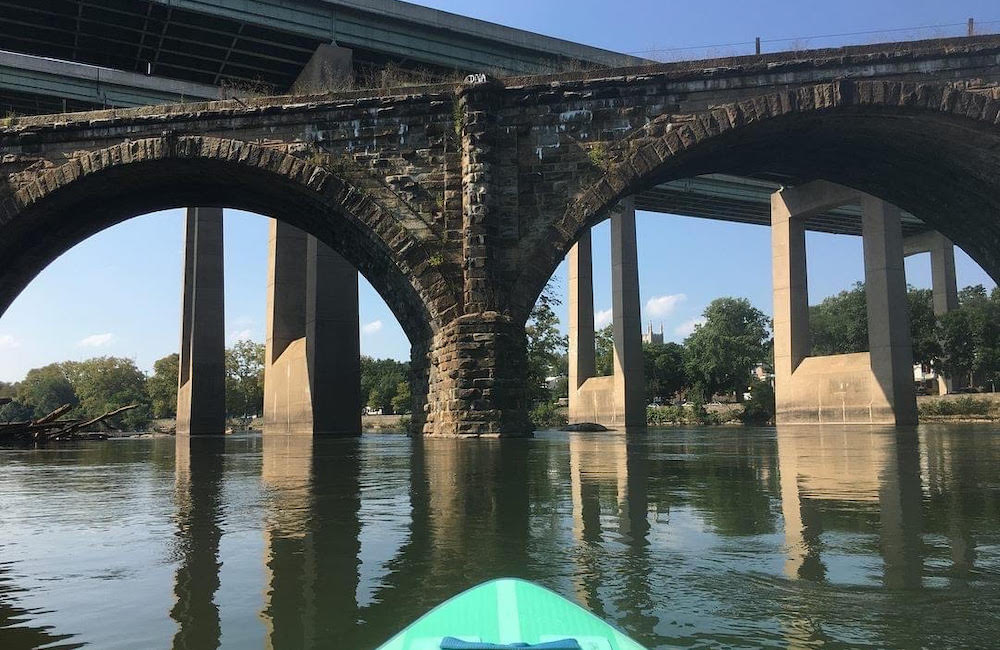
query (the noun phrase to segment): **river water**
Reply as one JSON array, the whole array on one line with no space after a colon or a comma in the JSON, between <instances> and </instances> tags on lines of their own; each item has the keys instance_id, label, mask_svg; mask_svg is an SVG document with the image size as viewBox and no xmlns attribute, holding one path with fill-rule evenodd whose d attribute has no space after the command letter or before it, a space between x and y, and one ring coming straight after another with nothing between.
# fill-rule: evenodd
<instances>
[{"instance_id":1,"label":"river water","mask_svg":"<svg viewBox=\"0 0 1000 650\"><path fill-rule=\"evenodd\" d=\"M413 440L397 435L374 435L355 440L311 440L233 436L176 443L172 438L114 440L36 450L0 449L0 648L66 647L125 648L373 648L432 606L482 580L515 575L547 585L620 627L649 647L995 647L1000 636L1000 430L992 426L922 426L918 430L705 428L652 430L643 435L542 433L532 440L479 441Z\"/></svg>"}]
</instances>

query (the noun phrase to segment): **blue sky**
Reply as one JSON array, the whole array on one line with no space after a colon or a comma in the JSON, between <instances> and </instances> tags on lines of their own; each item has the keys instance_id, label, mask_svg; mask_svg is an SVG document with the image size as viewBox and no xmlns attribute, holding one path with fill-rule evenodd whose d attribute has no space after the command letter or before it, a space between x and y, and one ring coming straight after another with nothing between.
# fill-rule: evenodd
<instances>
[{"instance_id":1,"label":"blue sky","mask_svg":"<svg viewBox=\"0 0 1000 650\"><path fill-rule=\"evenodd\" d=\"M426 0L420 4L624 52L658 50L656 57L671 59L746 52L759 34L766 50L871 42L962 33L963 27L910 30L925 25L963 25L969 16L991 31L1000 31L1000 6L988 1L841 1L833 3L758 1L702 3L642 0L603 1L506 0ZM19 380L28 369L50 362L109 354L133 358L144 369L178 348L183 211L173 210L140 217L109 229L78 245L47 268L0 318L0 381ZM643 319L663 324L668 339L680 340L710 300L723 295L745 296L769 314L771 308L768 228L640 212L637 219ZM226 211L226 342L245 337L263 341L267 220L254 214ZM813 302L851 286L863 276L860 238L812 234L808 235L810 296ZM361 279L362 352L407 360L410 348L395 318L371 287ZM594 229L595 307L599 317L611 309L609 229L606 223ZM994 283L960 250L957 255L959 285ZM907 259L907 282L920 287L930 286L929 261L925 255ZM565 263L553 276L562 292L566 290ZM850 32L878 32L846 36Z\"/></svg>"}]
</instances>

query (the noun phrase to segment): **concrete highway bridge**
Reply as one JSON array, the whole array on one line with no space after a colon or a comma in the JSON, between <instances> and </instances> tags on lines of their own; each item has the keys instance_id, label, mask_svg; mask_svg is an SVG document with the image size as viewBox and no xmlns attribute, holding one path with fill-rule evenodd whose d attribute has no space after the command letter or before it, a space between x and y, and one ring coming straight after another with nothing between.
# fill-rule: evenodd
<instances>
[{"instance_id":1,"label":"concrete highway bridge","mask_svg":"<svg viewBox=\"0 0 1000 650\"><path fill-rule=\"evenodd\" d=\"M150 211L195 205L188 214L179 432L219 432L222 414L222 329L221 206L245 209L272 217L265 424L277 432L356 432L357 394L346 388L357 367L357 274L363 273L392 309L411 342L417 421L427 435L515 435L529 432L524 387L524 324L533 303L560 260L570 255L571 417L629 427L644 420L634 209L772 224L775 291L775 355L780 422L909 422L915 418L902 260L905 252L932 251L937 300L944 311L955 302L952 241L999 278L996 161L1000 37L987 36L762 55L670 64L646 64L549 38L531 41L472 20L465 26L510 55L506 66L421 60L416 50L392 56L424 65L538 73L520 59L531 49L536 65L557 68L561 59L631 65L536 76L496 76L475 71L463 81L382 90L309 93L6 118L0 129L0 309L5 309L38 272L68 248L110 225ZM827 358L809 357L804 229L864 235L871 352ZM590 227L611 218L616 370L612 378L593 377ZM337 46L325 37L299 67L268 83L300 90L341 84L369 59L354 58L337 31ZM33 58L36 76L65 83L91 69ZM140 74L120 72L115 88L143 89ZM216 75L224 75L245 32L244 25ZM85 58L89 41L78 25L75 56ZM202 77L171 82L208 85ZM99 3L80 2L80 13Z\"/></svg>"}]
</instances>

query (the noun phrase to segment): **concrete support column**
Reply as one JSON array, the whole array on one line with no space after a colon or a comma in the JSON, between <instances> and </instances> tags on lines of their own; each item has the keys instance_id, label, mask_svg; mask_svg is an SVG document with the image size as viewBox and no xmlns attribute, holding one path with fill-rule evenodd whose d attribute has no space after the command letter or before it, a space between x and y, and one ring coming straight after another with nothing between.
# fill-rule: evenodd
<instances>
[{"instance_id":1,"label":"concrete support column","mask_svg":"<svg viewBox=\"0 0 1000 650\"><path fill-rule=\"evenodd\" d=\"M352 50L331 43L319 45L294 82L291 89L293 94L303 94L333 92L353 89L354 78Z\"/></svg>"},{"instance_id":2,"label":"concrete support column","mask_svg":"<svg viewBox=\"0 0 1000 650\"><path fill-rule=\"evenodd\" d=\"M958 308L958 294L953 243L936 230L908 237L903 241L904 255L908 256L925 252L930 254L933 303L933 309L936 316L940 317ZM948 394L952 389L952 379L937 373L939 395Z\"/></svg>"},{"instance_id":3,"label":"concrete support column","mask_svg":"<svg viewBox=\"0 0 1000 650\"><path fill-rule=\"evenodd\" d=\"M569 311L568 344L568 363L569 421L577 421L579 408L579 398L578 391L585 381L595 375L595 354L592 259L591 234L589 229L571 249L568 257Z\"/></svg>"},{"instance_id":4,"label":"concrete support column","mask_svg":"<svg viewBox=\"0 0 1000 650\"><path fill-rule=\"evenodd\" d=\"M634 200L629 197L611 217L612 297L614 356L614 402L617 417L618 413L626 427L642 427L646 424L645 409L644 374L641 335L641 322Z\"/></svg>"},{"instance_id":5,"label":"concrete support column","mask_svg":"<svg viewBox=\"0 0 1000 650\"><path fill-rule=\"evenodd\" d=\"M265 368L264 431L269 434L325 434L356 435L360 433L360 374L357 271L334 251L303 231L283 223L272 221L269 239L269 271L267 295L267 330Z\"/></svg>"},{"instance_id":6,"label":"concrete support column","mask_svg":"<svg viewBox=\"0 0 1000 650\"><path fill-rule=\"evenodd\" d=\"M915 394L913 383L913 361L909 327L900 211L897 207L869 195L863 195L861 202L870 354L872 371L894 414L896 424L916 424L917 418Z\"/></svg>"},{"instance_id":7,"label":"concrete support column","mask_svg":"<svg viewBox=\"0 0 1000 650\"><path fill-rule=\"evenodd\" d=\"M958 293L954 249L953 243L942 234L935 232L932 239L932 246L930 247L933 296L934 315L941 316L958 308Z\"/></svg>"},{"instance_id":8,"label":"concrete support column","mask_svg":"<svg viewBox=\"0 0 1000 650\"><path fill-rule=\"evenodd\" d=\"M787 385L795 369L810 353L808 290L804 220L793 214L786 200L785 190L771 194L772 267L774 311L773 324L774 342L775 384L776 392L780 393Z\"/></svg>"},{"instance_id":9,"label":"concrete support column","mask_svg":"<svg viewBox=\"0 0 1000 650\"><path fill-rule=\"evenodd\" d=\"M939 233L935 232L930 252L931 258L931 267L933 302L934 312L936 316L940 317L958 308L958 292L954 252L954 246L951 241ZM944 395L950 393L952 389L952 379L937 372L939 394Z\"/></svg>"},{"instance_id":10,"label":"concrete support column","mask_svg":"<svg viewBox=\"0 0 1000 650\"><path fill-rule=\"evenodd\" d=\"M222 435L225 430L225 371L223 213L222 208L188 208L186 222L181 334L176 431L178 435Z\"/></svg>"},{"instance_id":11,"label":"concrete support column","mask_svg":"<svg viewBox=\"0 0 1000 650\"><path fill-rule=\"evenodd\" d=\"M358 273L351 263L314 237L309 236L307 250L306 337L312 384L314 431L327 433L360 434L361 402L361 388Z\"/></svg>"}]
</instances>

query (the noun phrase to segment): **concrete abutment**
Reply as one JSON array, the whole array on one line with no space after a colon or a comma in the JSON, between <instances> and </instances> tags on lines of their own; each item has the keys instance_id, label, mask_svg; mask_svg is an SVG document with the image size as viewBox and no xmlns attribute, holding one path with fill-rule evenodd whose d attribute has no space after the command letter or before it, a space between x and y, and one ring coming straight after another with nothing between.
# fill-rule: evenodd
<instances>
[{"instance_id":1,"label":"concrete abutment","mask_svg":"<svg viewBox=\"0 0 1000 650\"><path fill-rule=\"evenodd\" d=\"M612 428L642 428L646 423L643 356L642 351L635 211L632 199L625 199L611 215L613 374L609 376L595 377L593 277L590 231L586 232L571 249L569 255L569 423L595 423Z\"/></svg>"},{"instance_id":2,"label":"concrete abutment","mask_svg":"<svg viewBox=\"0 0 1000 650\"><path fill-rule=\"evenodd\" d=\"M772 195L772 242L776 416L777 424L915 424L917 418L913 376L900 213L898 208L877 198L820 180L780 191ZM816 357L810 356L809 308L804 220L810 216L850 202L861 202L869 344L869 352Z\"/></svg>"}]
</instances>

